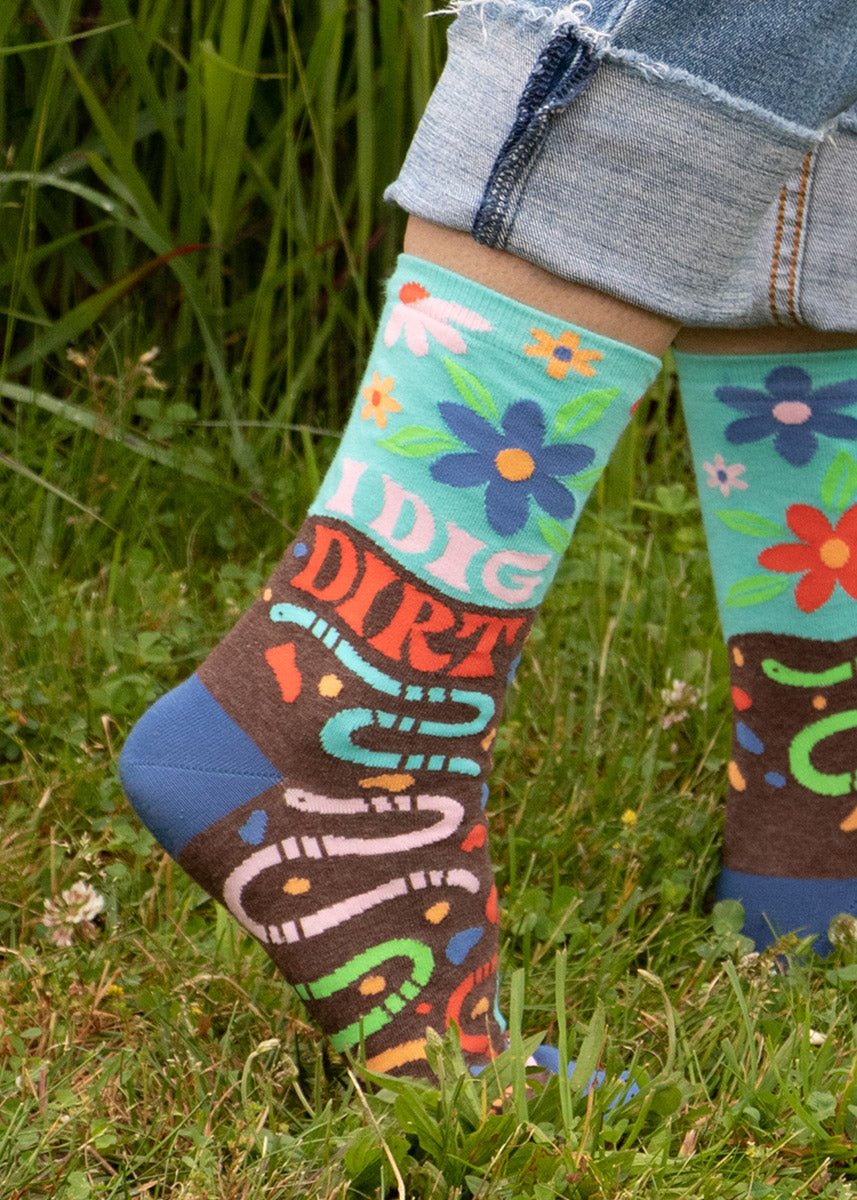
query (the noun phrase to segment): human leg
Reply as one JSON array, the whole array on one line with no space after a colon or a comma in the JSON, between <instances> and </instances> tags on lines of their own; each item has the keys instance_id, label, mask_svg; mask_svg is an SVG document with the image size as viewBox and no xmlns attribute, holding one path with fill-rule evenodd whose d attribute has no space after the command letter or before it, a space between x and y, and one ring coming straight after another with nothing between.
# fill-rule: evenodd
<instances>
[{"instance_id":1,"label":"human leg","mask_svg":"<svg viewBox=\"0 0 857 1200\"><path fill-rule=\"evenodd\" d=\"M362 1038L373 1069L425 1073L426 1026L442 1030L454 1019L470 1064L479 1065L502 1047L502 1022L495 1005L498 907L487 843L486 778L505 690L536 610L588 493L637 399L659 368L655 356L589 332L421 259L404 257L393 280L376 342L341 449L301 530L256 602L190 680L160 700L128 737L120 765L124 785L141 817L171 854L259 940L338 1048L356 1050Z\"/></svg>"},{"instance_id":2,"label":"human leg","mask_svg":"<svg viewBox=\"0 0 857 1200\"><path fill-rule=\"evenodd\" d=\"M790 929L817 936L816 948L826 953L829 921L841 911L857 917L857 864L853 752L857 693L852 670L857 641L857 548L851 531L857 517L857 316L848 246L857 235L854 190L857 185L857 136L849 116L783 191L757 244L757 315L771 323L742 330L684 329L677 340L680 380L724 629L729 641L734 733L720 897L742 900L749 933L760 946Z\"/></svg>"}]
</instances>

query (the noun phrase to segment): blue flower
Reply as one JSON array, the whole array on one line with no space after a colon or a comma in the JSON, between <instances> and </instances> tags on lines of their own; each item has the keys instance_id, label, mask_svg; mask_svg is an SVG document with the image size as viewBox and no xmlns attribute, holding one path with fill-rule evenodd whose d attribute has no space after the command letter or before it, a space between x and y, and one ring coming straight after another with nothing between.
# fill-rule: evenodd
<instances>
[{"instance_id":1,"label":"blue flower","mask_svg":"<svg viewBox=\"0 0 857 1200\"><path fill-rule=\"evenodd\" d=\"M445 454L431 465L430 472L435 481L465 489L488 483L485 495L486 518L491 528L502 536L510 536L520 531L528 520L530 497L550 516L558 520L568 520L576 510L573 493L558 479L574 475L590 466L595 456L594 450L585 445L568 443L545 445L545 419L540 406L533 400L520 400L510 406L502 418L502 434L487 420L471 409L448 402L439 403L439 411L450 430L470 447L470 451Z\"/></svg>"},{"instance_id":2,"label":"blue flower","mask_svg":"<svg viewBox=\"0 0 857 1200\"><path fill-rule=\"evenodd\" d=\"M810 462L818 447L817 434L845 439L857 439L857 419L836 411L857 403L857 380L848 380L811 390L811 376L802 369L791 365L774 368L765 378L766 392L736 387L721 387L714 392L719 401L750 415L731 422L725 430L726 439L733 445L742 445L774 435L774 449L791 465L800 467Z\"/></svg>"}]
</instances>

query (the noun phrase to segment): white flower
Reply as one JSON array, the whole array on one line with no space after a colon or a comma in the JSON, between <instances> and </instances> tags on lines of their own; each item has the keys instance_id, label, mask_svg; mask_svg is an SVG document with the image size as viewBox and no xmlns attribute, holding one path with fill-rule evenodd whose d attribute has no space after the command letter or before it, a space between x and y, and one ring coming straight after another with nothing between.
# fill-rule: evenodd
<instances>
[{"instance_id":1,"label":"white flower","mask_svg":"<svg viewBox=\"0 0 857 1200\"><path fill-rule=\"evenodd\" d=\"M414 355L421 357L429 353L428 334L453 353L466 353L467 346L461 334L449 324L450 320L471 330L487 331L492 328L491 323L475 312L456 303L432 297L424 287L414 281L403 285L399 292L400 303L395 306L385 328L384 339L386 347L393 347L404 329L406 344Z\"/></svg>"},{"instance_id":2,"label":"white flower","mask_svg":"<svg viewBox=\"0 0 857 1200\"><path fill-rule=\"evenodd\" d=\"M700 691L686 682L673 678L669 686L661 690L661 697L668 711L662 719L662 728L665 730L688 717L690 708L698 706L700 699Z\"/></svg>"},{"instance_id":3,"label":"white flower","mask_svg":"<svg viewBox=\"0 0 857 1200\"><path fill-rule=\"evenodd\" d=\"M857 920L852 914L840 913L831 920L827 937L833 945L841 947L853 947L857 939Z\"/></svg>"},{"instance_id":4,"label":"white flower","mask_svg":"<svg viewBox=\"0 0 857 1200\"><path fill-rule=\"evenodd\" d=\"M66 947L71 945L77 929L83 936L92 937L96 932L93 923L94 918L104 910L106 900L85 879L79 879L75 884L61 893L60 900L46 899L42 921L51 931L49 935L51 942L57 946Z\"/></svg>"}]
</instances>

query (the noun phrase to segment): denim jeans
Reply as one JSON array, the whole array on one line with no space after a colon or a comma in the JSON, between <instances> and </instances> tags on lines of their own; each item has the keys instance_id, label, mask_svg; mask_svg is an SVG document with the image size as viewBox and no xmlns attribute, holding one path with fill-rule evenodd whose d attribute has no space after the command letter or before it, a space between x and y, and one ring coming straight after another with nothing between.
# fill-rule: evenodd
<instances>
[{"instance_id":1,"label":"denim jeans","mask_svg":"<svg viewBox=\"0 0 857 1200\"><path fill-rule=\"evenodd\" d=\"M397 179L386 197L429 222L472 232L477 241L507 250L554 273L693 326L803 325L822 330L857 330L857 4L852 0L774 0L756 5L734 0L503 0L454 0L448 61Z\"/></svg>"}]
</instances>

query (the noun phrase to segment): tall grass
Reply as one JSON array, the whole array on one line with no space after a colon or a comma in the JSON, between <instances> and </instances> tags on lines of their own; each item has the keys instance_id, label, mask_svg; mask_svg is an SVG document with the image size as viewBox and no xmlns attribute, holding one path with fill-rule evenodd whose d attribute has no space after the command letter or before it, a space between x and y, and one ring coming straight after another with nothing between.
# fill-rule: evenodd
<instances>
[{"instance_id":1,"label":"tall grass","mask_svg":"<svg viewBox=\"0 0 857 1200\"><path fill-rule=\"evenodd\" d=\"M174 405L188 405L198 421L225 422L232 460L228 475L246 487L261 488L266 461L278 453L290 425L339 427L353 386L353 365L367 349L380 280L394 262L402 218L380 201L441 63L442 28L425 18L428 0L301 4L255 0L140 1L9 0L0 15L0 139L5 161L0 176L0 309L3 325L0 393L8 399L3 447L10 455L18 432L35 419L27 404L49 411L52 425L74 416L41 397L87 406L90 381L70 368L66 351L95 349L94 372L115 377L154 345L162 348L157 365ZM145 412L113 406L98 412L99 433L146 433ZM52 480L62 486L62 462L51 462ZM19 444L16 461L37 470Z\"/></svg>"}]
</instances>

